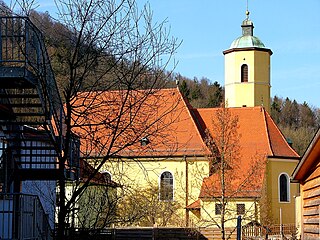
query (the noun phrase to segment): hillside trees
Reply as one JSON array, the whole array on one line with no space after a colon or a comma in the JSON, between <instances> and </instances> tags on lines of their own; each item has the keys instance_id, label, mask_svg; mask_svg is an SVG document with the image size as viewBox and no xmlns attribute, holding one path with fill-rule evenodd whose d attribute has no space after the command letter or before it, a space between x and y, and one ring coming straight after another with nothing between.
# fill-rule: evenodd
<instances>
[{"instance_id":1,"label":"hillside trees","mask_svg":"<svg viewBox=\"0 0 320 240\"><path fill-rule=\"evenodd\" d=\"M296 151L301 155L303 154L319 126L319 114L318 116L319 109L310 107L306 102L301 104L297 103L294 99L293 101L288 98L285 99L275 96L272 100L271 107L271 115L273 119L287 138L287 139Z\"/></svg>"},{"instance_id":2,"label":"hillside trees","mask_svg":"<svg viewBox=\"0 0 320 240\"><path fill-rule=\"evenodd\" d=\"M156 91L164 87L170 75L165 69L180 43L176 39L171 37L165 22L154 23L149 5L139 10L135 0L60 0L56 2L59 13L60 23L56 23L50 28L50 21L45 14L33 17L45 19L48 26L40 25L48 31L53 31L51 38L47 39L48 43L54 46L49 48L50 53L65 107L64 132L64 148L59 159L59 205L57 231L57 239L64 239L67 217L72 212L78 197L82 196L102 166L112 158L117 158L122 152L129 151L133 146L138 145L143 137L160 135L165 126L159 127L158 123L168 116L175 107L177 103L170 104L158 112L158 99L162 97ZM73 133L81 139L81 156L83 160L97 159L95 167L85 181L75 186L70 196L66 197L66 188L65 165L70 149Z\"/></svg>"},{"instance_id":3,"label":"hillside trees","mask_svg":"<svg viewBox=\"0 0 320 240\"><path fill-rule=\"evenodd\" d=\"M182 76L178 74L177 78L179 81L179 88L184 97L188 99L191 105L196 108L219 107L224 99L224 90L222 86L216 81L212 84L209 79L205 78L201 78L200 81L196 78L192 80Z\"/></svg>"}]
</instances>

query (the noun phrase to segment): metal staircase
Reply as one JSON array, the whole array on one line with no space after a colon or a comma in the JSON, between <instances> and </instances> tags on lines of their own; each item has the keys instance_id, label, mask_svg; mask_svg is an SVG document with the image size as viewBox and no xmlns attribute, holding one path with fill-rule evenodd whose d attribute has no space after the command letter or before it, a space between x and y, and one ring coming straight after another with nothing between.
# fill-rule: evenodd
<instances>
[{"instance_id":1,"label":"metal staircase","mask_svg":"<svg viewBox=\"0 0 320 240\"><path fill-rule=\"evenodd\" d=\"M56 180L60 178L59 159L66 143L63 130L64 112L62 103L41 32L25 17L0 17L0 227L0 239L52 239L48 219L37 196L20 194L21 181L30 180ZM65 179L74 179L78 177L79 165L79 140L74 137L70 143L69 152L67 156L67 161L63 169Z\"/></svg>"},{"instance_id":2,"label":"metal staircase","mask_svg":"<svg viewBox=\"0 0 320 240\"><path fill-rule=\"evenodd\" d=\"M62 152L64 141L63 123L64 117L63 105L60 97L42 35L35 25L26 17L0 17L0 130L3 134L2 138L6 140L5 149L2 149L1 161L7 163L2 165L2 171L6 171L7 176L5 180L8 184L15 180L21 181L31 179L40 180L57 179L58 163L58 156ZM78 155L74 152L70 152L66 168L70 172L77 173L78 165L77 159L71 158ZM78 151L77 146L72 151ZM65 175L73 175L69 173Z\"/></svg>"}]
</instances>

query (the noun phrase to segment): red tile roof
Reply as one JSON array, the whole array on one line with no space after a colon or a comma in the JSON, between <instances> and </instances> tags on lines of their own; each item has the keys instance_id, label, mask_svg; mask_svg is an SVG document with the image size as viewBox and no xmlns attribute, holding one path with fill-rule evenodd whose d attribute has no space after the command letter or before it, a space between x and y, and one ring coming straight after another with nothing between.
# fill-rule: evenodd
<instances>
[{"instance_id":1,"label":"red tile roof","mask_svg":"<svg viewBox=\"0 0 320 240\"><path fill-rule=\"evenodd\" d=\"M271 156L292 157L299 157L299 155L290 147L285 138L274 122L270 116L263 107L247 107L243 108L228 108L232 116L238 116L239 121L238 122L239 127L238 132L241 136L240 138L240 142L242 154L251 156L253 152L261 152L265 155ZM212 120L219 108L204 108L202 109L195 109L196 113L197 111L202 120L202 129L211 128Z\"/></svg>"},{"instance_id":2,"label":"red tile roof","mask_svg":"<svg viewBox=\"0 0 320 240\"><path fill-rule=\"evenodd\" d=\"M111 187L119 187L120 185L110 179L106 178L103 173L97 172L93 177L90 182L92 184L103 185ZM80 159L80 178L82 182L86 182L88 179L93 173L95 169L88 163L84 160Z\"/></svg>"},{"instance_id":3,"label":"red tile roof","mask_svg":"<svg viewBox=\"0 0 320 240\"><path fill-rule=\"evenodd\" d=\"M239 142L240 148L239 156L240 155L238 168L232 170L233 178L227 182L229 192L227 192L227 195L235 197L255 197L259 196L264 176L264 166L266 160L266 156L289 158L296 158L300 156L289 146L284 137L273 121L268 113L261 107L248 107L244 108L228 108L232 116L238 116L238 133L240 136ZM218 174L214 174L203 180L200 197L204 198L217 196L221 195L221 190L219 186L219 178ZM198 109L196 110L203 120L202 124L202 128L212 129L211 125L218 108L212 109ZM253 166L260 167L260 170L255 169L256 173L254 173L250 179L246 179L250 174L247 173L253 170ZM263 161L261 164L257 161Z\"/></svg>"},{"instance_id":4,"label":"red tile roof","mask_svg":"<svg viewBox=\"0 0 320 240\"><path fill-rule=\"evenodd\" d=\"M212 120L219 108L201 109L193 109L177 88L156 90L150 94L150 90L129 91L117 91L80 93L73 104L76 108L73 116L73 120L76 126L74 129L76 134L80 136L82 155L94 157L103 156L110 150L109 156L116 155L125 157L196 156L194 155L209 156L209 152L204 140L205 136L204 132L206 128L211 128ZM263 107L248 107L244 108L229 108L231 115L238 116L239 122L240 145L239 166L235 173L236 178L230 182L234 191L236 186L243 182L245 175L251 168L255 159L265 162L266 156L288 158L298 158L298 154L289 146L282 134ZM241 186L241 191L236 192L235 196L259 196L265 171L261 171L254 175L256 179L252 180ZM215 182L219 179L215 174L203 180L200 197L210 197L219 193L219 189L215 188ZM140 142L143 137L150 143L143 147ZM78 116L76 111L83 112L87 114Z\"/></svg>"},{"instance_id":5,"label":"red tile roof","mask_svg":"<svg viewBox=\"0 0 320 240\"><path fill-rule=\"evenodd\" d=\"M208 153L206 146L201 138L201 134L191 115L190 107L183 98L179 90L175 88L158 90L151 94L146 90L128 92L126 91L115 91L88 93L83 93L79 94L73 105L77 107L76 111L81 112L85 110L86 114L77 116L76 112L73 116L74 123L79 125L74 129L81 139L81 149L82 155L99 156L105 155L107 150L111 149L111 154L114 154L126 157L167 156L202 155ZM141 146L140 140L145 137L148 139L149 143L145 146ZM84 108L90 105L90 109Z\"/></svg>"},{"instance_id":6,"label":"red tile roof","mask_svg":"<svg viewBox=\"0 0 320 240\"><path fill-rule=\"evenodd\" d=\"M201 207L201 200L199 199L197 200L186 207L186 208L191 210L192 209L200 209Z\"/></svg>"}]
</instances>

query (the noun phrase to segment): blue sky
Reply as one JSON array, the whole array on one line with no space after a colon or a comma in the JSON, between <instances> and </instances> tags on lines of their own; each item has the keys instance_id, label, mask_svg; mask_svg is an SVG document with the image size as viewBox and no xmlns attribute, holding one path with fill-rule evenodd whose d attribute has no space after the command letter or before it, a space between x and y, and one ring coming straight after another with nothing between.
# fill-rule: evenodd
<instances>
[{"instance_id":1,"label":"blue sky","mask_svg":"<svg viewBox=\"0 0 320 240\"><path fill-rule=\"evenodd\" d=\"M265 45L273 51L271 59L271 95L295 99L299 102L307 101L311 106L320 106L320 0L311 0L305 1L299 0L270 0L266 1L258 0L249 0L250 18L255 25L254 35L260 38ZM197 77L197 78L206 77L212 81L216 81L224 85L224 58L222 51L228 49L234 39L241 35L241 22L245 19L246 0L136 0L140 4L149 2L154 13L154 17L156 21L167 19L171 27L171 34L183 41L174 58L179 62L175 71L190 78ZM55 15L54 0L38 0L39 6L38 11L47 11ZM11 0L5 0L7 4Z\"/></svg>"}]
</instances>

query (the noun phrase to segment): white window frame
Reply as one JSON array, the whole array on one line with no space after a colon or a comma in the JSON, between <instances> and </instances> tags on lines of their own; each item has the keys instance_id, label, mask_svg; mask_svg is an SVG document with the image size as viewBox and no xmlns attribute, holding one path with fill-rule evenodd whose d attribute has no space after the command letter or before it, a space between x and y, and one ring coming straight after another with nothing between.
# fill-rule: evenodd
<instances>
[{"instance_id":1,"label":"white window frame","mask_svg":"<svg viewBox=\"0 0 320 240\"><path fill-rule=\"evenodd\" d=\"M175 177L173 173L171 172L173 171L167 170L163 170L160 174L158 178L158 190L159 188L158 195L158 199L161 201L174 201L175 199ZM172 188L173 186L172 193L172 200L161 200L160 196L161 186L161 177L163 173L164 173L167 172L171 173L173 180L173 184Z\"/></svg>"},{"instance_id":2,"label":"white window frame","mask_svg":"<svg viewBox=\"0 0 320 240\"><path fill-rule=\"evenodd\" d=\"M291 201L290 194L291 196L290 191L290 179L289 175L285 172L283 172L279 174L278 179L278 199L279 203L290 203ZM280 198L281 194L280 189L280 177L283 175L285 175L287 180L287 197L288 201L281 201Z\"/></svg>"},{"instance_id":3,"label":"white window frame","mask_svg":"<svg viewBox=\"0 0 320 240\"><path fill-rule=\"evenodd\" d=\"M110 177L111 182L113 177L112 175L109 171L105 170L104 170L99 173L103 174L107 173L111 176Z\"/></svg>"}]
</instances>

